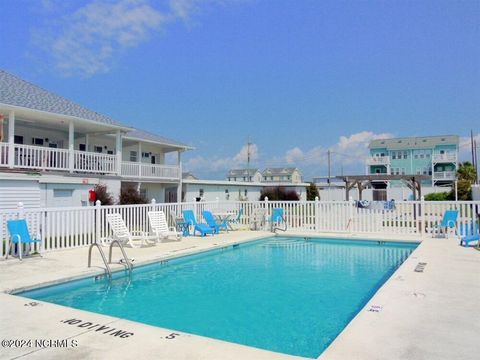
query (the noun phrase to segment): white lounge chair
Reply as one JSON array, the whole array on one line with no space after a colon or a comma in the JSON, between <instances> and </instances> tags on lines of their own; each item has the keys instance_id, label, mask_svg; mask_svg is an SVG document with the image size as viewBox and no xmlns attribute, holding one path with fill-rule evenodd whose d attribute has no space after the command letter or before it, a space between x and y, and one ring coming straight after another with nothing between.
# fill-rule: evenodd
<instances>
[{"instance_id":1,"label":"white lounge chair","mask_svg":"<svg viewBox=\"0 0 480 360\"><path fill-rule=\"evenodd\" d=\"M116 213L111 214L107 214L106 218L113 233L114 240L118 240L124 244L131 246L132 248L139 247L138 245L134 244L135 241L139 241L141 242L140 246L145 244L146 236L145 232L138 231L134 231L130 232L120 214Z\"/></svg>"},{"instance_id":2,"label":"white lounge chair","mask_svg":"<svg viewBox=\"0 0 480 360\"><path fill-rule=\"evenodd\" d=\"M175 227L170 227L168 226L165 214L163 211L148 211L148 216L151 228L156 237L158 242L160 242L164 239L168 239L168 237L172 237L176 240L181 240L181 235L177 231Z\"/></svg>"}]
</instances>

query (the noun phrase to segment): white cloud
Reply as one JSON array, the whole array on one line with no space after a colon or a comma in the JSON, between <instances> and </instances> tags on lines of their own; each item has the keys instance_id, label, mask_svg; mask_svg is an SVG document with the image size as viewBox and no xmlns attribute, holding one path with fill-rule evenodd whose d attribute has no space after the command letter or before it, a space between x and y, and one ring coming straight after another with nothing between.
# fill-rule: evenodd
<instances>
[{"instance_id":1,"label":"white cloud","mask_svg":"<svg viewBox=\"0 0 480 360\"><path fill-rule=\"evenodd\" d=\"M67 14L59 14L58 10L63 5L53 0L43 0L43 10L50 14L45 16L48 25L44 28L36 31L33 35L35 44L42 48L48 56L52 58L55 66L62 74L67 75L79 74L85 76L108 72L114 62L126 49L134 47L147 40L153 34L161 30L168 24L178 20L187 21L204 3L215 3L215 0L204 1L194 0L171 0L161 11L150 4L148 0L95 0L81 7L74 9L63 9Z\"/></svg>"},{"instance_id":2,"label":"white cloud","mask_svg":"<svg viewBox=\"0 0 480 360\"><path fill-rule=\"evenodd\" d=\"M302 160L303 160L304 156L304 155L303 151L299 148L298 147L294 147L286 152L285 159L286 163L290 165Z\"/></svg>"},{"instance_id":3,"label":"white cloud","mask_svg":"<svg viewBox=\"0 0 480 360\"><path fill-rule=\"evenodd\" d=\"M256 144L252 144L248 145L246 143L241 149L233 158L233 160L236 164L247 163L248 159L248 155L250 152L250 162L258 160L258 148Z\"/></svg>"},{"instance_id":4,"label":"white cloud","mask_svg":"<svg viewBox=\"0 0 480 360\"><path fill-rule=\"evenodd\" d=\"M299 167L304 173L305 177L320 175L318 172L324 172L327 166L327 151L331 150L331 159L333 170L337 172L340 166L344 171L359 172L364 165L364 161L368 155L368 144L373 140L381 138L391 138L393 135L389 133L376 133L368 131L364 131L347 136L340 136L337 142L333 145L329 146L328 144L318 146L305 150L295 147L286 151L284 157L273 161L274 165L279 166L286 164Z\"/></svg>"},{"instance_id":5,"label":"white cloud","mask_svg":"<svg viewBox=\"0 0 480 360\"><path fill-rule=\"evenodd\" d=\"M229 169L241 167L245 167L247 163L248 151L248 145L244 145L239 151L238 153L232 156L218 157L216 156L209 158L202 156L196 156L189 159L184 162L184 167L186 171L190 171L201 177L208 178L216 178L220 177L222 178ZM256 162L259 158L258 146L255 144L250 144L250 162Z\"/></svg>"}]
</instances>

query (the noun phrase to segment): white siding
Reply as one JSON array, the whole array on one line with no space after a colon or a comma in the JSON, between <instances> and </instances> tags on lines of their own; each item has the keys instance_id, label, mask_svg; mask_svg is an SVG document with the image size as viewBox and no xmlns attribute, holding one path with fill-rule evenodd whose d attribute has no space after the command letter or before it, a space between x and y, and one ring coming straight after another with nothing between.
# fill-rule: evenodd
<instances>
[{"instance_id":1,"label":"white siding","mask_svg":"<svg viewBox=\"0 0 480 360\"><path fill-rule=\"evenodd\" d=\"M23 203L25 208L36 208L40 207L40 189L38 181L12 180L0 180L0 209L16 209L19 202Z\"/></svg>"}]
</instances>

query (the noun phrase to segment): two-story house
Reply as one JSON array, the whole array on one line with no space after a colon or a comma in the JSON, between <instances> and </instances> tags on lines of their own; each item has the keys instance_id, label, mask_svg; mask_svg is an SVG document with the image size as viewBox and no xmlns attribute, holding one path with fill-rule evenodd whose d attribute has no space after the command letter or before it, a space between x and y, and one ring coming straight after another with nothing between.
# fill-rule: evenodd
<instances>
[{"instance_id":1,"label":"two-story house","mask_svg":"<svg viewBox=\"0 0 480 360\"><path fill-rule=\"evenodd\" d=\"M226 176L227 180L235 182L235 181L240 182L261 182L262 178L262 175L258 169L253 168L251 169L233 169L229 170Z\"/></svg>"},{"instance_id":2,"label":"two-story house","mask_svg":"<svg viewBox=\"0 0 480 360\"><path fill-rule=\"evenodd\" d=\"M290 183L302 183L302 175L299 170L300 169L289 167L291 168L268 168L264 170L262 174L263 176L263 182Z\"/></svg>"},{"instance_id":3,"label":"two-story house","mask_svg":"<svg viewBox=\"0 0 480 360\"><path fill-rule=\"evenodd\" d=\"M0 71L0 193L0 207L13 207L22 201L26 207L51 206L70 206L89 205L89 191L95 184L104 183L116 198L122 186L133 184L150 199L154 198L158 201L165 201L167 192L170 200L181 196L181 153L192 148L183 143L137 129L86 108L4 71ZM165 164L165 156L172 153L176 163L169 165ZM175 196L171 196L172 192L176 192Z\"/></svg>"},{"instance_id":4,"label":"two-story house","mask_svg":"<svg viewBox=\"0 0 480 360\"><path fill-rule=\"evenodd\" d=\"M455 181L458 162L459 136L455 135L413 137L403 138L381 139L371 141L369 145L370 155L366 162L366 174L379 174L410 175L414 174L431 176L431 185L451 185Z\"/></svg>"}]
</instances>

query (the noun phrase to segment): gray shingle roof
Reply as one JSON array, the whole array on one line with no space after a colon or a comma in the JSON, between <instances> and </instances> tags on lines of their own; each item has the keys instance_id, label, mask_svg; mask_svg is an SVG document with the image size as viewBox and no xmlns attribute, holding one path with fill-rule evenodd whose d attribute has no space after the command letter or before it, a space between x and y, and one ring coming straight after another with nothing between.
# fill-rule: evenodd
<instances>
[{"instance_id":1,"label":"gray shingle roof","mask_svg":"<svg viewBox=\"0 0 480 360\"><path fill-rule=\"evenodd\" d=\"M380 139L371 141L369 145L369 149L378 148L385 148L388 150L396 150L417 149L421 149L432 148L438 145L459 145L459 135L440 135L438 136L414 137L397 138L387 139Z\"/></svg>"},{"instance_id":2,"label":"gray shingle roof","mask_svg":"<svg viewBox=\"0 0 480 360\"><path fill-rule=\"evenodd\" d=\"M158 135L151 133L139 129L135 129L132 131L127 132L124 136L124 138L143 140L152 142L159 143L166 145L171 145L176 147L180 147L188 149L192 149L192 147L186 144Z\"/></svg>"},{"instance_id":3,"label":"gray shingle roof","mask_svg":"<svg viewBox=\"0 0 480 360\"><path fill-rule=\"evenodd\" d=\"M245 176L250 175L251 176L255 174L258 170L259 169L253 168L249 169L232 169L228 171L227 176L228 177L234 177Z\"/></svg>"},{"instance_id":4,"label":"gray shingle roof","mask_svg":"<svg viewBox=\"0 0 480 360\"><path fill-rule=\"evenodd\" d=\"M276 175L291 175L296 169L298 172L298 169L293 167L289 168L267 168L263 171L263 175L275 176Z\"/></svg>"},{"instance_id":5,"label":"gray shingle roof","mask_svg":"<svg viewBox=\"0 0 480 360\"><path fill-rule=\"evenodd\" d=\"M53 113L63 115L71 116L110 125L122 127L129 127L114 120L109 117L88 109L69 100L43 89L7 72L0 70L0 103Z\"/></svg>"}]
</instances>

